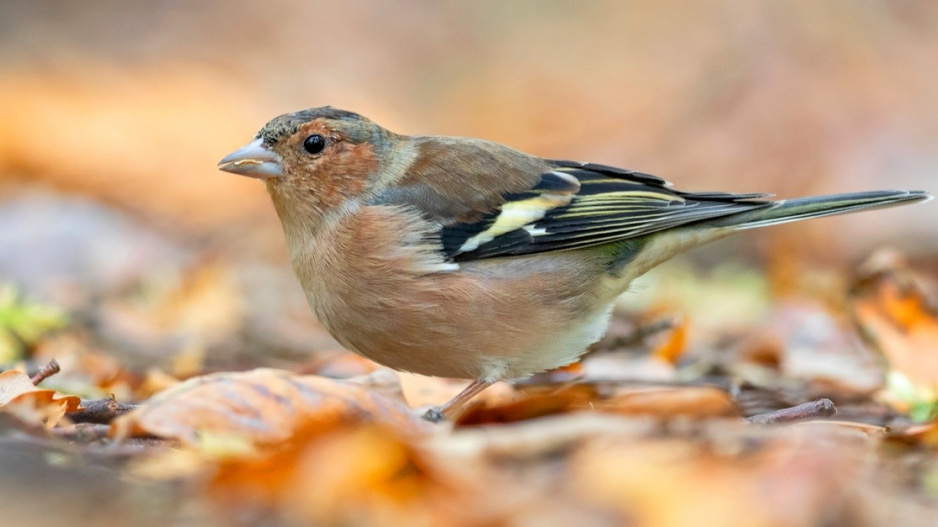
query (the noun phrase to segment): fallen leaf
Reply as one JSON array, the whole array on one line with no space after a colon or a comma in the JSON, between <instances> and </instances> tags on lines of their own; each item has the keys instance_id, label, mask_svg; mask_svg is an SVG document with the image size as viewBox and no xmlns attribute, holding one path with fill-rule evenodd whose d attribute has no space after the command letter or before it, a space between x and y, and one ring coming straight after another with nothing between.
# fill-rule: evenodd
<instances>
[{"instance_id":1,"label":"fallen leaf","mask_svg":"<svg viewBox=\"0 0 938 527\"><path fill-rule=\"evenodd\" d=\"M336 423L353 422L383 422L404 433L418 433L430 427L401 403L359 385L315 376L301 376L286 371L270 369L258 369L241 373L221 373L192 378L157 395L133 412L118 419L112 424L111 433L116 437L148 435L176 439L186 445L199 446L207 434L216 439L221 436L240 438L250 444L258 446L273 445L286 441L301 427L330 427Z\"/></svg>"},{"instance_id":2,"label":"fallen leaf","mask_svg":"<svg viewBox=\"0 0 938 527\"><path fill-rule=\"evenodd\" d=\"M456 423L461 426L517 422L588 408L592 400L598 399L598 395L593 386L585 384L574 384L555 388L526 390L517 394L513 400L497 402L493 404L486 401L473 401L463 414L456 419Z\"/></svg>"},{"instance_id":3,"label":"fallen leaf","mask_svg":"<svg viewBox=\"0 0 938 527\"><path fill-rule=\"evenodd\" d=\"M831 505L849 498L854 479L851 468L863 460L870 442L839 442L843 432L836 429L815 430L786 428L748 434L723 426L701 442L678 438L657 438L636 441L621 437L598 437L570 459L571 477L582 496L624 514L630 525L665 527L691 525L748 526L819 525L831 519Z\"/></svg>"},{"instance_id":4,"label":"fallen leaf","mask_svg":"<svg viewBox=\"0 0 938 527\"><path fill-rule=\"evenodd\" d=\"M452 510L440 501L453 492L434 475L432 469L417 451L388 430L373 426L342 429L323 437L308 445L295 464L295 477L286 494L286 505L293 515L312 523L347 523L358 517L389 517L398 519L390 523L411 525L434 524L434 513L438 522L452 516Z\"/></svg>"},{"instance_id":5,"label":"fallen leaf","mask_svg":"<svg viewBox=\"0 0 938 527\"><path fill-rule=\"evenodd\" d=\"M688 323L686 317L680 317L674 324L662 342L653 351L652 356L672 365L676 364L687 349L688 335Z\"/></svg>"},{"instance_id":6,"label":"fallen leaf","mask_svg":"<svg viewBox=\"0 0 938 527\"><path fill-rule=\"evenodd\" d=\"M696 387L651 387L625 390L603 400L591 403L590 407L600 411L622 415L646 415L660 418L689 417L693 418L726 417L739 415L731 395L721 388L710 386L698 386Z\"/></svg>"},{"instance_id":7,"label":"fallen leaf","mask_svg":"<svg viewBox=\"0 0 938 527\"><path fill-rule=\"evenodd\" d=\"M611 389L587 383L579 383L560 387L542 388L531 388L519 393L514 400L495 404L485 403L472 405L457 421L460 425L472 425L514 422L563 413L581 411L590 411L629 416L645 416L663 419L682 417L700 419L704 418L738 416L739 412L733 399L725 390L710 386L688 387L652 387Z\"/></svg>"},{"instance_id":8,"label":"fallen leaf","mask_svg":"<svg viewBox=\"0 0 938 527\"><path fill-rule=\"evenodd\" d=\"M793 425L796 426L822 429L833 428L855 432L866 437L881 437L889 432L889 428L887 427L852 421L828 420L815 420L796 423Z\"/></svg>"},{"instance_id":9,"label":"fallen leaf","mask_svg":"<svg viewBox=\"0 0 938 527\"><path fill-rule=\"evenodd\" d=\"M379 523L389 525L453 525L453 511L463 509L454 503L468 488L457 489L447 483L444 476L424 453L393 429L375 424L345 424L326 430L317 426L301 428L283 447L267 451L266 455L229 458L220 463L210 483L210 494L222 511L241 510L276 510L295 525L343 525Z\"/></svg>"},{"instance_id":10,"label":"fallen leaf","mask_svg":"<svg viewBox=\"0 0 938 527\"><path fill-rule=\"evenodd\" d=\"M900 430L887 432L886 439L891 441L915 445L922 444L934 447L938 447L938 422L932 420L932 422L914 425Z\"/></svg>"},{"instance_id":11,"label":"fallen leaf","mask_svg":"<svg viewBox=\"0 0 938 527\"><path fill-rule=\"evenodd\" d=\"M862 334L883 357L888 365L889 371L886 396L899 410L912 413L915 420L924 421L933 418L938 406L938 311L926 296L917 276L899 255L892 253L877 253L862 268L863 274L853 287L849 305Z\"/></svg>"},{"instance_id":12,"label":"fallen leaf","mask_svg":"<svg viewBox=\"0 0 938 527\"><path fill-rule=\"evenodd\" d=\"M11 370L0 373L0 409L12 413L27 422L42 423L48 428L52 428L66 413L78 409L80 402L80 398L72 395L62 395L53 390L39 388L34 385L27 374L20 371Z\"/></svg>"},{"instance_id":13,"label":"fallen leaf","mask_svg":"<svg viewBox=\"0 0 938 527\"><path fill-rule=\"evenodd\" d=\"M326 352L316 355L325 357L316 362L306 369L306 372L311 373L325 377L341 379L370 374L377 370L382 368L382 366L355 353L343 350L332 353Z\"/></svg>"},{"instance_id":14,"label":"fallen leaf","mask_svg":"<svg viewBox=\"0 0 938 527\"><path fill-rule=\"evenodd\" d=\"M169 374L158 368L151 368L146 373L142 382L136 391L144 399L152 397L159 393L164 391L180 383L179 379Z\"/></svg>"}]
</instances>

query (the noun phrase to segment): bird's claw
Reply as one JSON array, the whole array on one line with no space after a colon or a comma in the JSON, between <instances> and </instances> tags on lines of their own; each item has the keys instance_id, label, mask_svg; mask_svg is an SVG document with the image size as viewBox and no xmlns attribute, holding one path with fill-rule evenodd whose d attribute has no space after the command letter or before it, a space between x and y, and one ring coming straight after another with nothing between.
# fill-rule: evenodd
<instances>
[{"instance_id":1,"label":"bird's claw","mask_svg":"<svg viewBox=\"0 0 938 527\"><path fill-rule=\"evenodd\" d=\"M441 411L436 407L432 407L425 412L422 416L423 419L434 423L439 423L445 420L445 417Z\"/></svg>"}]
</instances>

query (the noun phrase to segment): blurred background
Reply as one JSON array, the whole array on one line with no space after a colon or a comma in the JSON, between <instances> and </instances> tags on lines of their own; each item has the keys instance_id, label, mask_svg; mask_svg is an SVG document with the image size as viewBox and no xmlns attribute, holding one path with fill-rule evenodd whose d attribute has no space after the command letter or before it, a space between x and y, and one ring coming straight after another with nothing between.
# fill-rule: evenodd
<instances>
[{"instance_id":1,"label":"blurred background","mask_svg":"<svg viewBox=\"0 0 938 527\"><path fill-rule=\"evenodd\" d=\"M584 2L419 1L406 3L265 1L18 1L0 0L0 279L77 314L115 349L145 350L143 365L180 349L214 347L260 350L267 360L281 350L287 358L338 346L315 325L289 269L280 227L261 183L217 171L216 161L248 141L270 117L325 104L356 111L400 133L466 135L498 141L537 155L610 164L661 175L687 190L765 191L782 196L901 187L938 191L938 2L920 1ZM926 263L938 253L938 208L933 204L809 222L749 233L694 253L677 265L711 268L728 264L773 269L780 281L811 268L851 269L877 248L890 245Z\"/></svg>"},{"instance_id":2,"label":"blurred background","mask_svg":"<svg viewBox=\"0 0 938 527\"><path fill-rule=\"evenodd\" d=\"M0 0L0 368L35 372L55 358L62 370L41 386L85 398L137 403L201 373L270 365L340 379L382 371L345 351L317 324L289 267L281 228L261 182L218 171L215 164L278 114L326 104L359 112L398 133L485 137L543 157L592 161L657 174L690 191L770 192L785 197L889 188L938 190L938 6L934 0L499 1L336 2L209 0ZM938 428L938 203L753 230L691 253L648 274L624 296L607 337L584 362L575 387L601 382L627 390L704 382L727 388L704 392L748 416L828 396L835 401L843 434L834 436L791 426L769 440L762 430L718 420L713 426L629 427L628 441L604 428L588 429L581 447L559 447L574 421L556 421L552 434L529 428L524 438L544 438L549 447L521 447L514 458L501 446L470 459L441 441L445 469L388 469L389 480L408 489L415 474L433 492L396 510L404 525L419 525L427 510L484 511L541 525L729 525L817 525L935 525ZM234 515L245 525L283 525L259 520L266 498L210 502L202 486L216 469L155 460L164 474L147 476L135 462L155 450L91 439L45 443L45 430L28 430L5 409L0 414L0 507L9 525L173 525L223 525ZM280 512L300 524L362 524L384 463L416 456L399 442L340 435L338 450L306 445L274 471L250 458L242 478L255 493L286 493ZM885 426L908 421L931 421L931 450L888 443L877 455L859 436L884 437ZM437 404L459 391L459 384L401 374L399 387L411 405ZM711 418L707 400L665 390L638 412L670 423L673 392L696 417ZM205 441L212 462L226 460L236 443ZM496 403L525 393L501 384L487 392ZM452 488L471 501L446 501ZM366 483L339 484L338 473Z\"/></svg>"}]
</instances>

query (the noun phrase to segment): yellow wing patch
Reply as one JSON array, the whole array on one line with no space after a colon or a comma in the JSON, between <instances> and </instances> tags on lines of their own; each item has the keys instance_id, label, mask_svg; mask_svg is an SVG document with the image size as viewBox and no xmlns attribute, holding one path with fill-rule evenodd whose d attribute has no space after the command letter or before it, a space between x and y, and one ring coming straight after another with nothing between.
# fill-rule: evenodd
<instances>
[{"instance_id":1,"label":"yellow wing patch","mask_svg":"<svg viewBox=\"0 0 938 527\"><path fill-rule=\"evenodd\" d=\"M551 194L542 194L535 197L523 200L506 202L492 225L487 229L468 239L459 249L459 253L471 251L501 235L529 225L543 218L550 210L570 204L573 198L572 194L563 195Z\"/></svg>"}]
</instances>

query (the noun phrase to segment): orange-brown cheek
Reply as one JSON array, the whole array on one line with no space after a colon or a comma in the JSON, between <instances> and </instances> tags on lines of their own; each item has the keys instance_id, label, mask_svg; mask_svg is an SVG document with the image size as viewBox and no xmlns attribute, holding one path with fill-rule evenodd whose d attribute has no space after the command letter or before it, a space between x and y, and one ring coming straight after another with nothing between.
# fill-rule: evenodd
<instances>
[{"instance_id":1,"label":"orange-brown cheek","mask_svg":"<svg viewBox=\"0 0 938 527\"><path fill-rule=\"evenodd\" d=\"M315 184L320 202L326 208L332 208L338 206L347 199L361 195L371 174L376 170L378 165L373 146L369 144L349 145L344 143L339 145L336 152L320 160L318 168L315 172L316 178Z\"/></svg>"}]
</instances>

